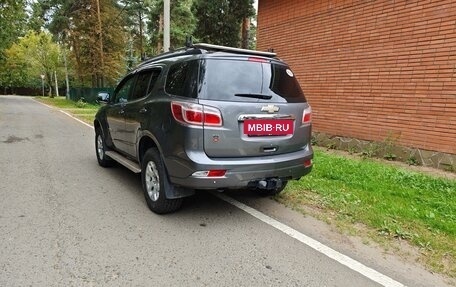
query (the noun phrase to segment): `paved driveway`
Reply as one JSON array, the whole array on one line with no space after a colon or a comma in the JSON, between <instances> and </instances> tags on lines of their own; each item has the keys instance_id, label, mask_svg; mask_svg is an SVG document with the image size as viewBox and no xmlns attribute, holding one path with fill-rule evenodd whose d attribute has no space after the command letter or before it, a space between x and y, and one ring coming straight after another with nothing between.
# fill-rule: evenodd
<instances>
[{"instance_id":1,"label":"paved driveway","mask_svg":"<svg viewBox=\"0 0 456 287\"><path fill-rule=\"evenodd\" d=\"M145 205L138 176L119 166L107 169L98 166L94 153L93 130L62 113L38 103L31 98L0 96L0 281L0 286L380 286L375 282L349 267L343 265L294 238L210 193L201 192L185 201L183 209L177 213L161 216L151 213ZM256 205L266 213L300 230L331 244L331 240L317 221L302 217L269 199L253 199L252 194L230 194L249 205ZM442 281L422 281L420 275L412 276L408 270L399 271L381 264L381 255L359 260L411 286L424 286L428 283L439 285ZM365 256L348 247L347 251L353 257ZM393 282L384 286L401 286Z\"/></svg>"}]
</instances>

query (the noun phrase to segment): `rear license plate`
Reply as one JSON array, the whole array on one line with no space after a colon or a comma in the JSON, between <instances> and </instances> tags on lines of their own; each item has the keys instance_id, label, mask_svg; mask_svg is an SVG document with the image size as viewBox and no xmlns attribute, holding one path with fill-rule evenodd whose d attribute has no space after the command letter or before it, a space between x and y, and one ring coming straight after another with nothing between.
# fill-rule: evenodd
<instances>
[{"instance_id":1,"label":"rear license plate","mask_svg":"<svg viewBox=\"0 0 456 287\"><path fill-rule=\"evenodd\" d=\"M272 135L276 136L281 135L286 135L293 134L294 130L294 120L290 119L262 119L260 120L257 119L253 120L245 120L243 126L244 134L251 136L265 136Z\"/></svg>"}]
</instances>

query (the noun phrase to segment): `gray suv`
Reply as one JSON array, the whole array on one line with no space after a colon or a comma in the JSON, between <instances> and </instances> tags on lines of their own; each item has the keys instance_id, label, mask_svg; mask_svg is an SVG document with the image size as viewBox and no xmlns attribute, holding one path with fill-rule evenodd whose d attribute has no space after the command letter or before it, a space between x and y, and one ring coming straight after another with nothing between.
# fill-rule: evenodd
<instances>
[{"instance_id":1,"label":"gray suv","mask_svg":"<svg viewBox=\"0 0 456 287\"><path fill-rule=\"evenodd\" d=\"M155 213L167 213L177 210L181 205L183 198L191 195L198 190L256 189L260 194L273 195L282 191L289 180L296 180L311 171L313 152L311 146L311 109L291 69L273 53L247 50L206 44L195 44L176 51L166 53L143 62L120 82L112 95L99 97L103 103L94 120L96 154L99 165L106 167L118 162L136 173L141 173L142 185L148 207Z\"/></svg>"}]
</instances>

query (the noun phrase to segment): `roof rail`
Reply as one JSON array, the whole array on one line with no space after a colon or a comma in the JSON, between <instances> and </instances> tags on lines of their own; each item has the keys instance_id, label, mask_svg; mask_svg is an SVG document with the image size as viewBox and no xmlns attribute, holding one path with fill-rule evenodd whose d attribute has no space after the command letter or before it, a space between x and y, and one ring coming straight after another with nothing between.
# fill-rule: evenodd
<instances>
[{"instance_id":1,"label":"roof rail","mask_svg":"<svg viewBox=\"0 0 456 287\"><path fill-rule=\"evenodd\" d=\"M198 44L194 44L191 46L195 48L204 49L210 51L220 51L236 53L243 54L250 54L267 57L275 57L276 53L272 52L268 52L252 50L238 48L223 46L204 43L196 43Z\"/></svg>"},{"instance_id":2,"label":"roof rail","mask_svg":"<svg viewBox=\"0 0 456 287\"><path fill-rule=\"evenodd\" d=\"M150 58L148 58L139 64L138 67L149 63L155 61L163 59L170 58L178 56L196 54L201 54L201 50L194 49L187 47L183 47L175 50L170 51Z\"/></svg>"},{"instance_id":3,"label":"roof rail","mask_svg":"<svg viewBox=\"0 0 456 287\"><path fill-rule=\"evenodd\" d=\"M268 57L272 58L276 57L276 53L272 52L267 52L252 50L231 47L225 46L202 43L192 44L191 42L187 42L185 47L180 48L158 55L154 57L145 59L145 60L138 64L137 68L155 61L170 58L178 56L198 54L204 53L200 50L212 51L229 52L233 53L254 55Z\"/></svg>"}]
</instances>

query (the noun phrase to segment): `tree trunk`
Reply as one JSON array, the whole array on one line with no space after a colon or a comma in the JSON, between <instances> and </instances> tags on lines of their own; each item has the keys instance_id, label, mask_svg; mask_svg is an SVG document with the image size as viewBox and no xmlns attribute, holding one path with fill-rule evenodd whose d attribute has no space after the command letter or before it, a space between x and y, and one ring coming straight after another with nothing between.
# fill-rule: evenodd
<instances>
[{"instance_id":1,"label":"tree trunk","mask_svg":"<svg viewBox=\"0 0 456 287\"><path fill-rule=\"evenodd\" d=\"M75 56L76 64L77 77L79 80L81 86L84 86L84 76L82 72L82 66L80 56L80 54L78 42L73 39L72 41L72 45L74 49L74 51L73 55Z\"/></svg>"},{"instance_id":2,"label":"tree trunk","mask_svg":"<svg viewBox=\"0 0 456 287\"><path fill-rule=\"evenodd\" d=\"M142 13L143 12L139 11L139 36L140 54L140 59L143 60L145 59L144 51L143 46L143 22Z\"/></svg>"},{"instance_id":3,"label":"tree trunk","mask_svg":"<svg viewBox=\"0 0 456 287\"><path fill-rule=\"evenodd\" d=\"M161 12L159 20L159 28L158 35L162 35L163 31L163 24L164 18L163 20L163 15ZM162 42L163 38L164 37L159 37L159 38L157 42L157 53L161 53L163 48Z\"/></svg>"},{"instance_id":4,"label":"tree trunk","mask_svg":"<svg viewBox=\"0 0 456 287\"><path fill-rule=\"evenodd\" d=\"M99 73L97 73L98 83L97 87L103 87L104 85L103 77L104 65L104 58L103 47L102 26L101 17L100 4L99 0L96 0L97 8L98 29L99 37L100 60L100 62Z\"/></svg>"},{"instance_id":5,"label":"tree trunk","mask_svg":"<svg viewBox=\"0 0 456 287\"><path fill-rule=\"evenodd\" d=\"M241 48L247 49L248 48L249 40L249 32L250 20L247 16L246 18L244 18L242 22L241 35Z\"/></svg>"}]
</instances>

